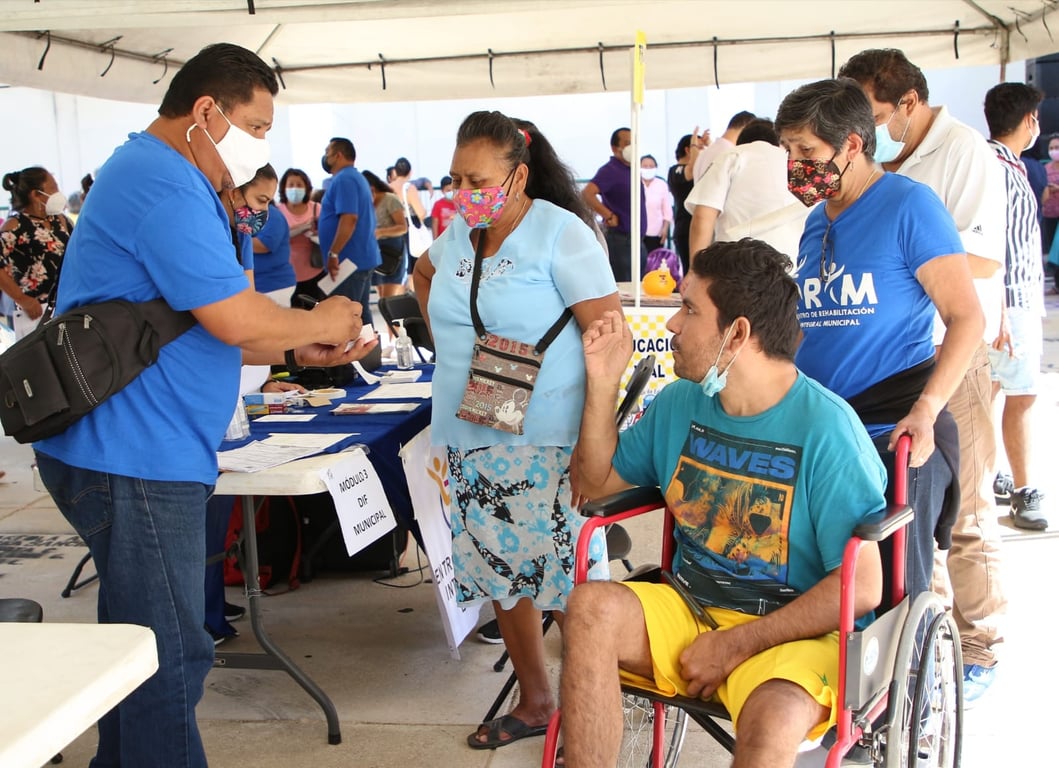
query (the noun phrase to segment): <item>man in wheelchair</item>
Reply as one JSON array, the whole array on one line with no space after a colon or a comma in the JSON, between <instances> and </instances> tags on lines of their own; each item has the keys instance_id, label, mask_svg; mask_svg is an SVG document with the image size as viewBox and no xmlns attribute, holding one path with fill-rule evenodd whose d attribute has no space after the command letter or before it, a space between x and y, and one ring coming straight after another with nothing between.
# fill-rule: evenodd
<instances>
[{"instance_id":1,"label":"man in wheelchair","mask_svg":"<svg viewBox=\"0 0 1059 768\"><path fill-rule=\"evenodd\" d=\"M675 523L676 550L671 567L675 584L588 582L574 588L566 617L561 692L566 766L615 765L622 733L620 680L667 695L717 700L727 708L737 732L734 766L791 766L803 739L819 737L834 723L839 710L838 677L839 565L854 526L884 507L885 470L860 420L844 401L798 371L792 361L799 338L796 283L789 277L790 260L763 242L747 239L734 243L717 243L695 255L690 273L681 285L682 307L669 321L676 374L683 380L666 386L637 423L618 437L612 411L632 349L631 333L620 313L609 313L583 334L588 388L577 454L581 494L596 499L635 485L662 487ZM877 545L862 547L856 572L857 616L869 614L881 600L882 574Z\"/></svg>"}]
</instances>

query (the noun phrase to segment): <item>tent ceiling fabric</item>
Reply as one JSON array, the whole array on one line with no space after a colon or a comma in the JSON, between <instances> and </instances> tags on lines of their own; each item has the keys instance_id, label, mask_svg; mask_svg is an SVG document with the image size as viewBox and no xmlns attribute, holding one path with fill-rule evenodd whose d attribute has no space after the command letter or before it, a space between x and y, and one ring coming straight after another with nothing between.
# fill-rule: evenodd
<instances>
[{"instance_id":1,"label":"tent ceiling fabric","mask_svg":"<svg viewBox=\"0 0 1059 768\"><path fill-rule=\"evenodd\" d=\"M285 87L278 98L285 103L393 101L578 93L628 89L632 78L629 51L638 29L647 34L646 83L652 89L824 77L854 53L868 47L900 47L922 68L1006 63L1057 51L1059 30L1059 2L1052 0L896 0L885 2L758 0L526 0L502 3L492 0L314 0L0 0L0 82L122 100L157 103L179 65L208 43L228 40L256 51L269 63L278 62Z\"/></svg>"}]
</instances>

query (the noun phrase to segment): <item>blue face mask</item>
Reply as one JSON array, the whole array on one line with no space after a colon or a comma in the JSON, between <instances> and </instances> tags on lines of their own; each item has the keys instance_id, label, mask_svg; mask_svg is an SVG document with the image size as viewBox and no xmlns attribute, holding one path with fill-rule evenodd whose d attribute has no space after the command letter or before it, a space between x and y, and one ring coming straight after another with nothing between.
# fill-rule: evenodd
<instances>
[{"instance_id":1,"label":"blue face mask","mask_svg":"<svg viewBox=\"0 0 1059 768\"><path fill-rule=\"evenodd\" d=\"M294 204L298 204L304 201L306 189L302 187L290 187L286 189L285 194L288 202Z\"/></svg>"},{"instance_id":2,"label":"blue face mask","mask_svg":"<svg viewBox=\"0 0 1059 768\"><path fill-rule=\"evenodd\" d=\"M877 162L884 163L890 162L896 159L905 147L905 139L911 121L907 122L900 141L896 141L891 137L888 126L893 117L901 107L899 102L898 107L885 123L876 127L876 150L873 157Z\"/></svg>"},{"instance_id":3,"label":"blue face mask","mask_svg":"<svg viewBox=\"0 0 1059 768\"><path fill-rule=\"evenodd\" d=\"M737 351L723 373L718 373L718 364L724 349L728 341L734 326L730 326L723 339L716 361L710 368L700 383L703 393L708 397L713 397L725 388L727 381L727 376L738 355L741 350Z\"/></svg>"}]
</instances>

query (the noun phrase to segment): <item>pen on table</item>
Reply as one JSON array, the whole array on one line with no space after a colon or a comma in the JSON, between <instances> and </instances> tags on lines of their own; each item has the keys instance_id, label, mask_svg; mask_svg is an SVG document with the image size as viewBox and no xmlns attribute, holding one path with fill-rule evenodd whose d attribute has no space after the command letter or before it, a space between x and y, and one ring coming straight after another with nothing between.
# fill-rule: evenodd
<instances>
[{"instance_id":1,"label":"pen on table","mask_svg":"<svg viewBox=\"0 0 1059 768\"><path fill-rule=\"evenodd\" d=\"M714 630L720 629L718 625L703 606L695 599L671 572L663 570L662 574L666 582L675 589L675 590L688 606L692 613L698 620Z\"/></svg>"}]
</instances>

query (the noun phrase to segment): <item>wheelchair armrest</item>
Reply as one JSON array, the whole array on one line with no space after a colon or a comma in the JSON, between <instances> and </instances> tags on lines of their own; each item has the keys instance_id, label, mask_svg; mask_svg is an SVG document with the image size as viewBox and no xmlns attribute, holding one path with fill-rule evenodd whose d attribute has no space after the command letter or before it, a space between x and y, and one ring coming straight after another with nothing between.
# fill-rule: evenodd
<instances>
[{"instance_id":1,"label":"wheelchair armrest","mask_svg":"<svg viewBox=\"0 0 1059 768\"><path fill-rule=\"evenodd\" d=\"M659 488L654 486L651 487L634 487L587 503L582 507L581 514L586 517L607 517L643 507L657 509L665 506L665 500Z\"/></svg>"},{"instance_id":2,"label":"wheelchair armrest","mask_svg":"<svg viewBox=\"0 0 1059 768\"><path fill-rule=\"evenodd\" d=\"M853 535L863 540L876 542L886 539L899 529L910 523L914 515L912 508L906 505L890 504L871 519L857 525L853 531Z\"/></svg>"}]
</instances>

